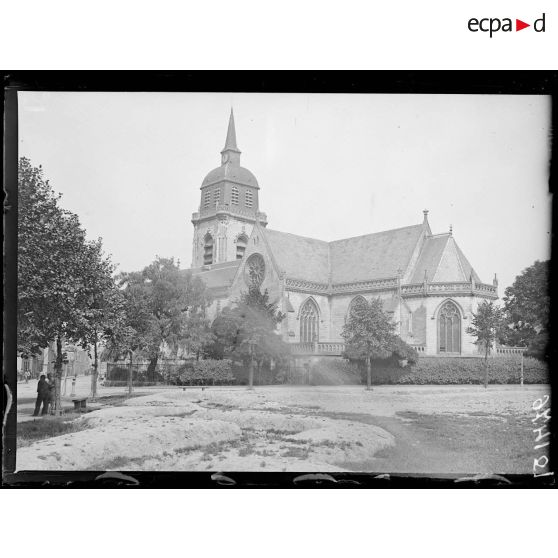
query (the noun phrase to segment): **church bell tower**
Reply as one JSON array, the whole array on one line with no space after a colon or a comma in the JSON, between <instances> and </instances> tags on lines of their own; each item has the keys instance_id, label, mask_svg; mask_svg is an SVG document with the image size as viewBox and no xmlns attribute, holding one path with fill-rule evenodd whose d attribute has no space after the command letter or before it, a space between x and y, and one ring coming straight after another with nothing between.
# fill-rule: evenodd
<instances>
[{"instance_id":1,"label":"church bell tower","mask_svg":"<svg viewBox=\"0 0 558 558\"><path fill-rule=\"evenodd\" d=\"M199 210L191 216L194 229L192 267L197 268L242 259L250 235L256 220L264 226L268 225L266 215L260 212L258 199L259 185L254 175L247 169L239 165L241 152L237 147L234 115L231 109L225 145L221 153L221 166L214 169L205 177L200 188L201 194Z\"/></svg>"}]
</instances>

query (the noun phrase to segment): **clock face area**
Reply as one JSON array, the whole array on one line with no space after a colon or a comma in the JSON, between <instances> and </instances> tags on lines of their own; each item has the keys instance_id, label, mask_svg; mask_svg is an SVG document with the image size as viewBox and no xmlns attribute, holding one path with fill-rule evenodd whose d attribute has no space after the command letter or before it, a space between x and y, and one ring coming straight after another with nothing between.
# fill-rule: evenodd
<instances>
[{"instance_id":1,"label":"clock face area","mask_svg":"<svg viewBox=\"0 0 558 558\"><path fill-rule=\"evenodd\" d=\"M250 287L260 287L265 277L265 263L263 258L259 253L255 253L250 256L246 262L244 272L246 284Z\"/></svg>"},{"instance_id":2,"label":"clock face area","mask_svg":"<svg viewBox=\"0 0 558 558\"><path fill-rule=\"evenodd\" d=\"M223 153L225 154L222 154L222 164L223 164L227 163L229 159L229 155L227 153Z\"/></svg>"}]
</instances>

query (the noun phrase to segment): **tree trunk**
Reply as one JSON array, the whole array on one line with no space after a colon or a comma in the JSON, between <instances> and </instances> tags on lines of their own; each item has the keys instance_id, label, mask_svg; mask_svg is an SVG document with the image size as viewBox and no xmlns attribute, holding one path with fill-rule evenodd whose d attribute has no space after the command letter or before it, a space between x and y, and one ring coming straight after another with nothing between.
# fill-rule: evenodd
<instances>
[{"instance_id":1,"label":"tree trunk","mask_svg":"<svg viewBox=\"0 0 558 558\"><path fill-rule=\"evenodd\" d=\"M95 332L94 352L94 356L93 371L91 381L91 392L90 397L93 402L97 396L97 390L98 368L98 358L97 341L97 337Z\"/></svg>"},{"instance_id":2,"label":"tree trunk","mask_svg":"<svg viewBox=\"0 0 558 558\"><path fill-rule=\"evenodd\" d=\"M54 366L54 401L50 404L53 404L53 410L56 415L62 414L61 395L61 387L62 365L62 344L61 337L58 335L56 339L56 358Z\"/></svg>"},{"instance_id":3,"label":"tree trunk","mask_svg":"<svg viewBox=\"0 0 558 558\"><path fill-rule=\"evenodd\" d=\"M371 358L367 356L366 360L367 376L367 385L366 390L368 390L368 391L372 390L371 385Z\"/></svg>"},{"instance_id":4,"label":"tree trunk","mask_svg":"<svg viewBox=\"0 0 558 558\"><path fill-rule=\"evenodd\" d=\"M154 378L151 381L154 381L155 373L159 355L157 354L156 356L152 357L147 368L147 381L150 381L150 378Z\"/></svg>"},{"instance_id":5,"label":"tree trunk","mask_svg":"<svg viewBox=\"0 0 558 558\"><path fill-rule=\"evenodd\" d=\"M133 352L129 351L130 360L129 364L128 383L128 396L131 396L133 392L133 366L132 368L133 360Z\"/></svg>"},{"instance_id":6,"label":"tree trunk","mask_svg":"<svg viewBox=\"0 0 558 558\"><path fill-rule=\"evenodd\" d=\"M63 389L62 394L63 395L65 396L67 392L67 384L68 368L68 364L70 363L68 363L63 367L64 373L64 385Z\"/></svg>"},{"instance_id":7,"label":"tree trunk","mask_svg":"<svg viewBox=\"0 0 558 558\"><path fill-rule=\"evenodd\" d=\"M252 390L253 389L254 371L254 360L251 356L249 363L249 382L248 389Z\"/></svg>"},{"instance_id":8,"label":"tree trunk","mask_svg":"<svg viewBox=\"0 0 558 558\"><path fill-rule=\"evenodd\" d=\"M489 346L487 343L485 351L484 366L484 388L487 389L488 383L488 356Z\"/></svg>"}]
</instances>

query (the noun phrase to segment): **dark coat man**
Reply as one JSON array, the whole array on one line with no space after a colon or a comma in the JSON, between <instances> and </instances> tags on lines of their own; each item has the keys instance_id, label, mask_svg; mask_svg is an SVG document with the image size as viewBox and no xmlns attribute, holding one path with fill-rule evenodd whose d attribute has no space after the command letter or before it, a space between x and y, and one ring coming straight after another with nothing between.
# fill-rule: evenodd
<instances>
[{"instance_id":1,"label":"dark coat man","mask_svg":"<svg viewBox=\"0 0 558 558\"><path fill-rule=\"evenodd\" d=\"M49 385L46 379L46 375L41 375L37 385L37 397L36 401L35 410L32 416L38 416L42 403L42 415L47 415L50 402L50 392Z\"/></svg>"}]
</instances>

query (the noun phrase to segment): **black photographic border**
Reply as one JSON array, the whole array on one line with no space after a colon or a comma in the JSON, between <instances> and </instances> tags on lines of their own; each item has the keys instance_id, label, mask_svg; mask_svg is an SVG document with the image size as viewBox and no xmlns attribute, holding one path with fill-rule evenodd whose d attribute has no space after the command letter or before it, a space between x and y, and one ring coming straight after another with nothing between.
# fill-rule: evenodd
<instances>
[{"instance_id":1,"label":"black photographic border","mask_svg":"<svg viewBox=\"0 0 558 558\"><path fill-rule=\"evenodd\" d=\"M189 92L204 92L406 94L477 94L550 95L552 104L552 134L557 128L557 114L558 71L440 71L429 71L128 71L4 71L2 94L4 117L4 270L3 422L2 483L4 487L135 488L432 488L544 488L555 485L555 476L535 477L531 475L490 475L481 477L469 475L443 475L439 476L375 473L336 473L224 472L186 472L22 471L15 473L17 414L16 328L17 308L17 245L18 91ZM554 220L557 208L556 196L552 196L552 206L550 367L551 393L558 380L552 372L558 362L555 340L557 328L552 318L555 308L553 296L557 273L553 262L557 260L554 238ZM549 189L551 193L556 194L556 140L552 137ZM549 471L553 471L556 443L556 418L552 413Z\"/></svg>"}]
</instances>

